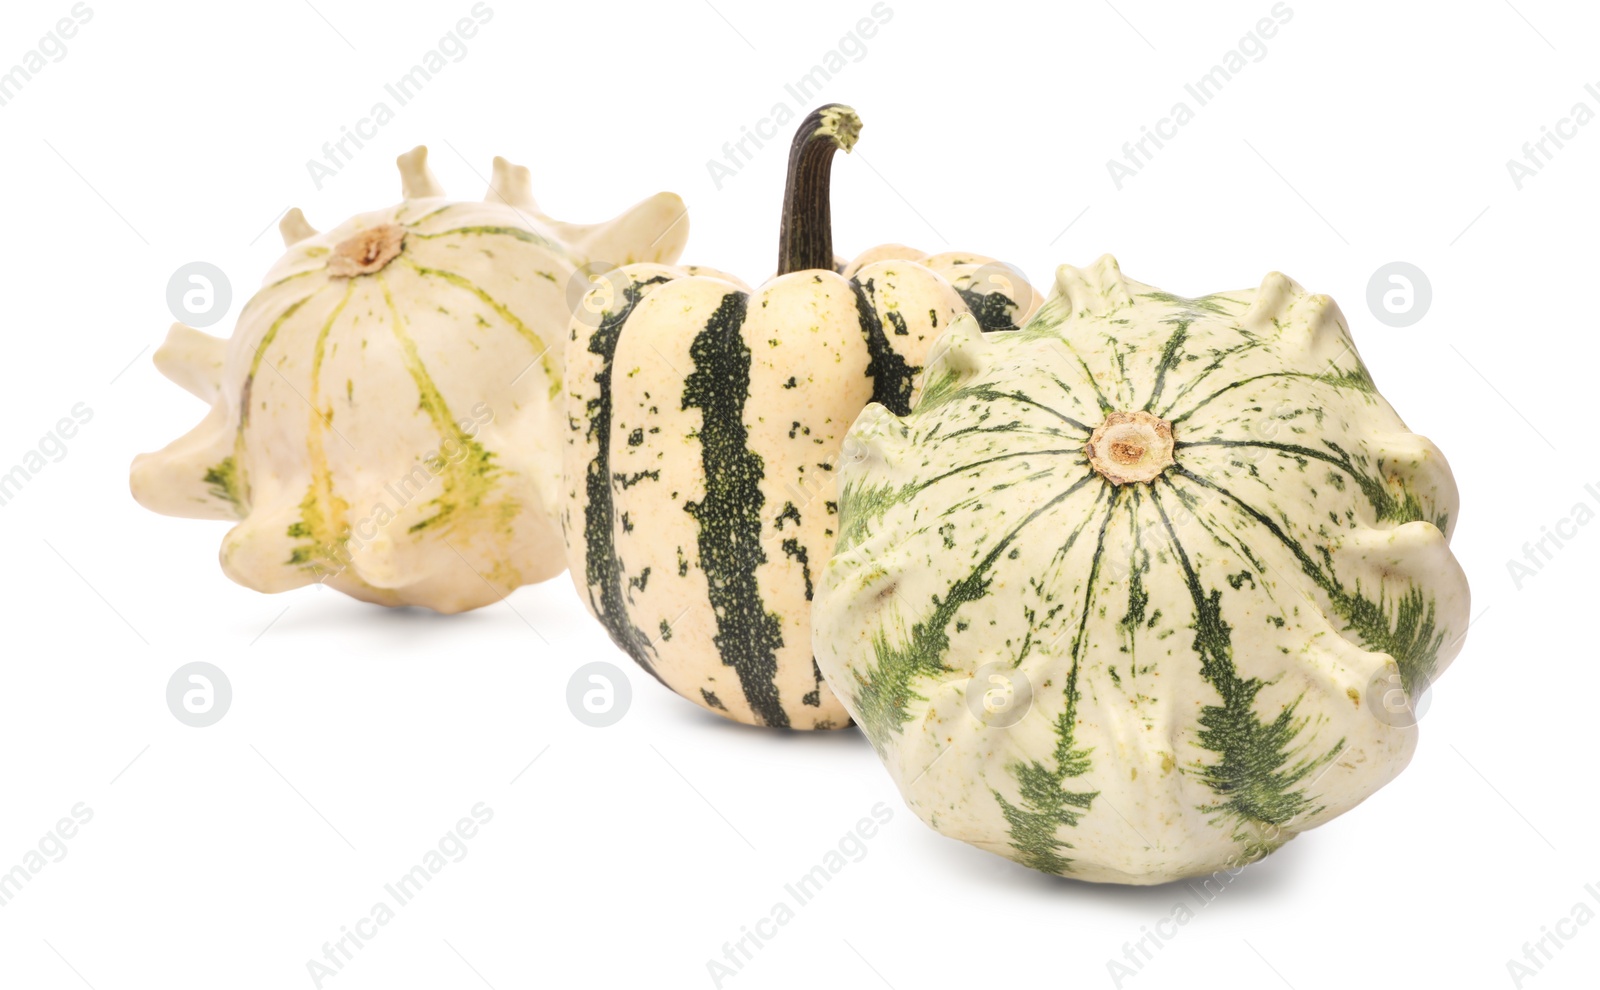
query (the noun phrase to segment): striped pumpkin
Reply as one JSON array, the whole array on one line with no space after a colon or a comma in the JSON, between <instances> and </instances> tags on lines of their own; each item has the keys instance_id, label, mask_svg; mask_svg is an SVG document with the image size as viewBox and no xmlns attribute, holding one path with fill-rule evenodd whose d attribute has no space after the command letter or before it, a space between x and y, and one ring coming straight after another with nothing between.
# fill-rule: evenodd
<instances>
[{"instance_id":1,"label":"striped pumpkin","mask_svg":"<svg viewBox=\"0 0 1600 990\"><path fill-rule=\"evenodd\" d=\"M909 410L924 353L935 337L973 302L994 321L1024 319L1031 290L985 304L1008 284L989 259L958 255L922 256L903 246L887 246L836 272L829 235L827 185L832 152L850 147L860 123L849 109L832 105L813 113L801 127L792 157L778 276L754 290L730 276L650 265L627 266L600 280L573 323L565 377L573 418L565 453L569 565L580 595L622 649L674 691L721 715L748 724L806 729L848 726L844 710L823 682L811 655L809 615L813 584L836 539L835 466L846 429L869 401Z\"/></svg>"},{"instance_id":2,"label":"striped pumpkin","mask_svg":"<svg viewBox=\"0 0 1600 990\"><path fill-rule=\"evenodd\" d=\"M561 336L572 313L567 294L579 266L591 261L674 261L688 232L680 199L661 193L610 222L585 227L553 221L536 211L527 170L498 159L485 203L449 202L426 166L426 150L420 147L399 159L404 201L318 235L295 210L281 224L287 251L243 310L229 341L177 324L154 358L159 370L213 407L199 426L161 451L136 458L131 469L132 492L142 505L167 515L238 520L223 542L220 561L229 578L261 592L278 592L320 581L365 601L455 612L494 602L522 584L546 580L565 568L557 511L563 406Z\"/></svg>"},{"instance_id":3,"label":"striped pumpkin","mask_svg":"<svg viewBox=\"0 0 1600 990\"><path fill-rule=\"evenodd\" d=\"M1150 884L1237 867L1353 807L1404 769L1417 740L1407 706L1456 654L1468 623L1468 585L1446 542L1457 513L1457 490L1441 452L1407 428L1376 391L1335 304L1274 272L1257 289L1184 299L1123 278L1109 255L1089 269L1060 268L1055 293L1021 331L985 335L962 319L934 347L920 399L908 416L874 405L860 416L844 445L837 549L817 581L813 640L820 669L872 741L912 809L936 830L1040 870L1095 881Z\"/></svg>"}]
</instances>

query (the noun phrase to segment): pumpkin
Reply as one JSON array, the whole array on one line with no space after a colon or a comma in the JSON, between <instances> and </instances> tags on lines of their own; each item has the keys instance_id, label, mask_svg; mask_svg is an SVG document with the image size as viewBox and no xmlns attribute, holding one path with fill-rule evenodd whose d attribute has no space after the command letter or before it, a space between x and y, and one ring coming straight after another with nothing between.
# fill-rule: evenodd
<instances>
[{"instance_id":1,"label":"pumpkin","mask_svg":"<svg viewBox=\"0 0 1600 990\"><path fill-rule=\"evenodd\" d=\"M288 250L241 312L232 339L223 340L178 323L154 357L163 374L212 406L199 426L159 452L138 456L131 467L131 488L139 503L165 515L238 520L222 542L221 563L229 578L261 592L279 592L320 581L365 601L455 612L495 602L520 585L555 577L566 565L557 515L562 425L562 335L572 312L566 294L578 268L596 258L613 262L675 260L688 233L679 197L660 193L610 222L589 226L558 223L536 211L527 170L496 158L490 192L483 203L447 201L420 147L399 159L404 201L318 234L295 209L280 224Z\"/></svg>"},{"instance_id":2,"label":"pumpkin","mask_svg":"<svg viewBox=\"0 0 1600 990\"><path fill-rule=\"evenodd\" d=\"M985 257L949 254L927 257L897 244L880 248L838 271L832 250L829 193L831 159L854 144L861 122L849 107L829 104L806 117L792 146L781 229L778 275L755 290L729 275L652 265L627 266L601 276L571 325L565 380L573 415L565 452L567 560L580 596L620 648L674 691L727 718L749 724L806 729L842 728L849 722L812 661L809 624L813 585L835 539L834 467L846 429L869 401L908 411L924 354L938 333L973 303L994 323L1025 319L1031 290ZM1007 288L1023 302L987 298Z\"/></svg>"},{"instance_id":3,"label":"pumpkin","mask_svg":"<svg viewBox=\"0 0 1600 990\"><path fill-rule=\"evenodd\" d=\"M972 318L959 319L933 348L918 404L905 416L879 404L865 410L850 431L840 469L839 544L817 580L812 636L818 666L878 751L910 807L935 830L1045 872L1093 881L1150 884L1234 869L1356 805L1403 770L1416 744L1416 722L1403 711L1455 656L1468 624L1469 587L1447 544L1459 504L1449 467L1433 443L1410 432L1376 390L1334 303L1273 272L1256 289L1184 299L1125 278L1109 255L1087 270L1062 266L1053 295L1021 331L982 334Z\"/></svg>"}]
</instances>

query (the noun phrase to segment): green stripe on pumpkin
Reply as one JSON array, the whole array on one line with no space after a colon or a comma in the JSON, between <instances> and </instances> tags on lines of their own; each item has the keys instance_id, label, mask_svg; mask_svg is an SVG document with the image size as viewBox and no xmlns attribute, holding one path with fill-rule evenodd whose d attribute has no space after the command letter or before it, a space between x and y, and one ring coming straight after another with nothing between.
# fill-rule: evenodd
<instances>
[{"instance_id":1,"label":"green stripe on pumpkin","mask_svg":"<svg viewBox=\"0 0 1600 990\"><path fill-rule=\"evenodd\" d=\"M651 637L632 622L627 609L624 579L615 546L615 505L609 444L612 431L612 361L624 326L648 287L670 281L663 275L640 282L631 280L621 293L621 305L617 310L605 312L588 342L588 351L603 361L593 379L597 387L595 396L586 402L587 440L595 445L596 454L586 467L583 534L586 550L585 583L592 611L607 630L615 644L659 680L655 667L656 652ZM670 626L662 619L661 639L670 639Z\"/></svg>"},{"instance_id":2,"label":"green stripe on pumpkin","mask_svg":"<svg viewBox=\"0 0 1600 990\"><path fill-rule=\"evenodd\" d=\"M767 558L761 544L763 459L748 448L743 416L750 385L750 353L740 333L746 315L747 297L738 292L727 294L690 346L695 368L685 379L682 409L700 408L703 422L698 436L705 479L705 498L684 504L684 510L698 522L699 564L705 576L718 630L713 638L723 663L736 669L747 703L764 725L784 727L791 725L773 681L777 671L777 651L783 644L779 617L766 609L754 572Z\"/></svg>"}]
</instances>

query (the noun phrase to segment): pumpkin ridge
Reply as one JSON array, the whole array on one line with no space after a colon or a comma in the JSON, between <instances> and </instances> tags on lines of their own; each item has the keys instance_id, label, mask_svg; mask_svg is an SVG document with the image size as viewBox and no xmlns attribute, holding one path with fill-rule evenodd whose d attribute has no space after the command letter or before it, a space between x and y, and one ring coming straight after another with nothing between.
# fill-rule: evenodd
<instances>
[{"instance_id":1,"label":"pumpkin ridge","mask_svg":"<svg viewBox=\"0 0 1600 990\"><path fill-rule=\"evenodd\" d=\"M1179 308L1186 311L1202 311L1211 315L1226 316L1237 315L1214 301L1219 298L1233 303L1241 311L1245 309L1245 305L1236 300L1230 299L1226 294L1217 293L1206 296L1191 298L1178 296L1172 293L1159 291L1152 291L1137 294L1138 298L1149 299Z\"/></svg>"},{"instance_id":2,"label":"pumpkin ridge","mask_svg":"<svg viewBox=\"0 0 1600 990\"><path fill-rule=\"evenodd\" d=\"M321 561L330 557L345 540L341 532L345 527L345 515L348 505L335 494L325 451L325 436L332 426L316 406L321 389L321 374L327 340L335 323L351 300L357 283L350 279L344 295L320 328L314 342L307 399L310 416L307 439L311 476L301 507L301 519L289 527L287 535L292 539L305 539L310 541L292 549L285 565L307 567L315 571L321 571Z\"/></svg>"},{"instance_id":3,"label":"pumpkin ridge","mask_svg":"<svg viewBox=\"0 0 1600 990\"><path fill-rule=\"evenodd\" d=\"M458 512L476 510L496 484L500 469L491 453L473 437L466 434L452 417L447 403L421 358L414 340L404 328L404 318L393 300L386 277L382 273L371 276L377 282L393 321L392 331L401 351L403 362L418 391L420 408L427 414L441 440L453 439L467 455L459 458L438 458L444 463L436 475L441 481L442 492L428 504L438 508L436 513L411 525L408 532L414 533L431 528L442 528L454 523Z\"/></svg>"},{"instance_id":4,"label":"pumpkin ridge","mask_svg":"<svg viewBox=\"0 0 1600 990\"><path fill-rule=\"evenodd\" d=\"M1058 874L1069 873L1072 861L1056 851L1073 846L1058 837L1058 827L1076 827L1081 813L1088 813L1099 792L1068 792L1061 787L1067 779L1082 776L1092 769L1091 750L1077 747L1076 741L1077 680L1087 638L1086 634L1104 552L1106 538L1123 489L1112 487L1090 564L1078 629L1069 650L1071 661L1064 690L1067 705L1056 721L1057 744L1052 755L1057 767L1050 771L1038 760L1008 764L1007 769L1017 780L1024 808L1013 805L996 790L990 789L999 803L1020 862L1032 868Z\"/></svg>"},{"instance_id":5,"label":"pumpkin ridge","mask_svg":"<svg viewBox=\"0 0 1600 990\"><path fill-rule=\"evenodd\" d=\"M1264 579L1258 587L1274 605L1279 605L1274 587L1265 581L1266 577L1274 573L1274 569L1259 555L1239 532L1220 521L1210 519L1203 513L1195 512L1192 518L1221 545L1236 550L1244 560L1254 568L1254 572L1245 572L1228 577L1230 585L1239 586L1249 579L1253 588L1257 587L1253 577L1259 575ZM1170 477L1162 477L1162 481L1178 500L1192 510L1199 502L1190 494L1177 487Z\"/></svg>"},{"instance_id":6,"label":"pumpkin ridge","mask_svg":"<svg viewBox=\"0 0 1600 990\"><path fill-rule=\"evenodd\" d=\"M1151 410L1160 397L1165 385L1167 374L1179 366L1183 345L1186 340L1190 320L1178 320L1177 329L1164 345L1162 355L1157 367L1156 378L1149 398L1141 409L1147 412Z\"/></svg>"},{"instance_id":7,"label":"pumpkin ridge","mask_svg":"<svg viewBox=\"0 0 1600 990\"><path fill-rule=\"evenodd\" d=\"M939 482L985 465L1018 457L1068 455L1082 455L1081 447L1010 452L970 462L924 480L908 483L881 495L876 493L864 495L857 489L848 486L841 496L841 515L846 521L842 523L835 551L841 552L853 544L862 531L891 505L900 503Z\"/></svg>"},{"instance_id":8,"label":"pumpkin ridge","mask_svg":"<svg viewBox=\"0 0 1600 990\"><path fill-rule=\"evenodd\" d=\"M265 292L274 289L301 278L325 272L327 266L323 264L286 275L269 283L264 284L245 304L241 311L241 317L254 306L265 305Z\"/></svg>"},{"instance_id":9,"label":"pumpkin ridge","mask_svg":"<svg viewBox=\"0 0 1600 990\"><path fill-rule=\"evenodd\" d=\"M406 264L422 276L439 278L454 286L472 294L489 307L526 340L535 353L535 357L550 382L549 395L552 399L560 395L562 387L561 373L554 367L549 355L550 347L514 313L471 280L460 274L424 266L406 257Z\"/></svg>"},{"instance_id":10,"label":"pumpkin ridge","mask_svg":"<svg viewBox=\"0 0 1600 990\"><path fill-rule=\"evenodd\" d=\"M1214 446L1229 448L1245 447L1273 450L1281 456L1306 457L1322 461L1338 468L1356 483L1368 500L1378 521L1402 523L1417 521L1430 522L1443 533L1447 531L1448 515L1442 514L1430 519L1426 514L1420 498L1402 483L1404 498L1396 498L1385 485L1382 479L1363 472L1352 463L1351 455L1332 441L1323 441L1342 456L1337 458L1313 448L1270 441L1251 441L1214 438L1200 441L1179 442L1177 448Z\"/></svg>"},{"instance_id":11,"label":"pumpkin ridge","mask_svg":"<svg viewBox=\"0 0 1600 990\"><path fill-rule=\"evenodd\" d=\"M909 686L915 678L949 670L941 660L950 643L944 630L962 605L986 595L989 581L983 577L1026 526L1099 477L1091 472L1033 510L990 549L980 563L963 578L952 584L943 599L934 596L934 609L927 619L912 626L910 641L899 648L892 648L880 630L873 643L877 669L868 668L869 680L858 673L854 707L861 713L860 721L879 750L890 731L898 732L909 717L906 709L910 699L919 698Z\"/></svg>"},{"instance_id":12,"label":"pumpkin ridge","mask_svg":"<svg viewBox=\"0 0 1600 990\"><path fill-rule=\"evenodd\" d=\"M423 240L430 240L453 235L498 236L508 236L520 241L533 244L564 257L569 254L565 247L526 229L512 226L476 224L427 233L411 232L408 236Z\"/></svg>"},{"instance_id":13,"label":"pumpkin ridge","mask_svg":"<svg viewBox=\"0 0 1600 990\"><path fill-rule=\"evenodd\" d=\"M1212 352L1213 360L1184 382L1165 409L1159 415L1163 418L1171 420L1171 413L1187 395L1212 373L1225 367L1229 360L1255 348L1267 346L1270 341L1266 338L1260 337L1241 327L1234 327L1235 331L1247 338L1243 342Z\"/></svg>"},{"instance_id":14,"label":"pumpkin ridge","mask_svg":"<svg viewBox=\"0 0 1600 990\"><path fill-rule=\"evenodd\" d=\"M583 538L586 547L585 584L591 610L610 634L613 641L650 674L662 680L655 667L653 639L634 623L624 601L621 564L615 556L613 480L609 443L613 416L611 384L612 362L624 324L644 295L646 287L670 281L660 274L642 282L631 279L622 291L622 305L614 312L605 312L590 338L586 349L603 360L592 379L598 387L597 396L586 403L587 425L586 437L595 442L595 455L586 466Z\"/></svg>"},{"instance_id":15,"label":"pumpkin ridge","mask_svg":"<svg viewBox=\"0 0 1600 990\"><path fill-rule=\"evenodd\" d=\"M1106 415L1116 411L1116 405L1109 400L1101 389L1097 379L1088 365L1087 361L1066 341L1064 337L1059 337L1060 343L1077 362L1093 392L1101 414Z\"/></svg>"},{"instance_id":16,"label":"pumpkin ridge","mask_svg":"<svg viewBox=\"0 0 1600 990\"><path fill-rule=\"evenodd\" d=\"M1018 392L1003 391L986 384L978 384L957 389L949 395L950 400L969 397L991 402L1001 399L1005 399L1032 406L1050 414L1073 428L1081 430L1086 440L1093 432L1093 428L1045 404ZM952 433L944 436L956 435Z\"/></svg>"},{"instance_id":17,"label":"pumpkin ridge","mask_svg":"<svg viewBox=\"0 0 1600 990\"><path fill-rule=\"evenodd\" d=\"M1240 679L1232 659L1231 627L1222 616L1220 589L1214 589L1207 595L1157 492L1152 488L1152 501L1161 519L1182 570L1195 609L1193 650L1201 658L1201 673L1222 698L1222 706L1206 705L1200 717L1199 743L1219 756L1219 762L1202 768L1201 778L1223 801L1201 810L1222 810L1237 816L1241 823L1262 822L1276 827L1316 810L1303 790L1289 790L1343 751L1344 739L1316 759L1302 759L1285 769L1300 747L1289 746L1310 719L1295 717L1299 701L1286 705L1269 726L1255 714L1253 703L1264 683L1257 678Z\"/></svg>"},{"instance_id":18,"label":"pumpkin ridge","mask_svg":"<svg viewBox=\"0 0 1600 990\"><path fill-rule=\"evenodd\" d=\"M1337 577L1317 563L1299 543L1281 529L1278 524L1225 488L1195 474L1175 464L1172 469L1182 476L1227 498L1262 525L1296 556L1303 570L1328 597L1336 612L1348 623L1347 630L1355 633L1358 644L1369 650L1389 654L1399 666L1406 692L1414 692L1430 681L1444 637L1443 633L1433 636L1437 602L1424 603L1421 592L1413 583L1402 602L1397 602L1395 620L1391 623L1383 599L1373 602L1357 590L1347 591Z\"/></svg>"},{"instance_id":19,"label":"pumpkin ridge","mask_svg":"<svg viewBox=\"0 0 1600 990\"><path fill-rule=\"evenodd\" d=\"M442 203L428 212L410 221L402 220L401 217L404 212L420 202L416 200L408 200L396 208L394 214L394 221L408 228L413 227L433 217L449 211L452 207L461 204L447 203Z\"/></svg>"},{"instance_id":20,"label":"pumpkin ridge","mask_svg":"<svg viewBox=\"0 0 1600 990\"><path fill-rule=\"evenodd\" d=\"M1183 421L1220 396L1232 390L1263 379L1282 378L1300 379L1325 384L1334 388L1350 388L1356 391L1371 394L1375 392L1374 386L1364 367L1351 370L1340 370L1338 375L1330 376L1325 374L1294 371L1283 371L1263 373L1233 382L1209 395L1183 413L1175 417L1162 416L1175 424Z\"/></svg>"},{"instance_id":21,"label":"pumpkin ridge","mask_svg":"<svg viewBox=\"0 0 1600 990\"><path fill-rule=\"evenodd\" d=\"M245 506L249 506L252 494L246 457L245 433L250 421L250 409L253 386L266 352L275 339L280 328L306 303L320 294L328 285L324 285L286 308L270 326L253 354L249 369L242 383L239 402L240 415L235 437L234 469L233 473L240 496Z\"/></svg>"}]
</instances>

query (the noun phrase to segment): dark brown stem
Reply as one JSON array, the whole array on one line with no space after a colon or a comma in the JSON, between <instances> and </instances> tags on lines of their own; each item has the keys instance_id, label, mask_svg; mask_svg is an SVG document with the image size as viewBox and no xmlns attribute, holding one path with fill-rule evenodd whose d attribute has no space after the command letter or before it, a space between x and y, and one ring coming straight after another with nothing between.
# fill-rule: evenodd
<instances>
[{"instance_id":1,"label":"dark brown stem","mask_svg":"<svg viewBox=\"0 0 1600 990\"><path fill-rule=\"evenodd\" d=\"M835 150L851 151L863 124L852 108L841 104L829 104L812 111L798 128L791 147L781 222L777 275L806 270L833 270L835 265L831 233L830 188L831 165Z\"/></svg>"}]
</instances>

